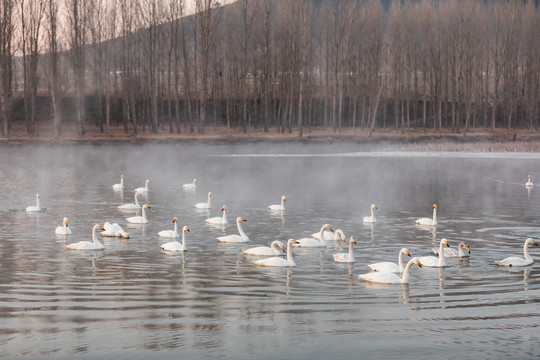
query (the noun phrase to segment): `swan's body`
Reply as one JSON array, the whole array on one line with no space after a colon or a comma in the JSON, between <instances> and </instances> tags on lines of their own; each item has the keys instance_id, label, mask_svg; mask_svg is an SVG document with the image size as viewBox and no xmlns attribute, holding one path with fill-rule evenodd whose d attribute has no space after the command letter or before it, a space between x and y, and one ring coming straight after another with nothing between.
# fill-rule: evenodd
<instances>
[{"instance_id":1,"label":"swan's body","mask_svg":"<svg viewBox=\"0 0 540 360\"><path fill-rule=\"evenodd\" d=\"M123 210L139 210L141 207L139 203L138 198L142 194L135 192L134 197L134 199L135 203L131 203L120 205L116 208Z\"/></svg>"},{"instance_id":2,"label":"swan's body","mask_svg":"<svg viewBox=\"0 0 540 360\"><path fill-rule=\"evenodd\" d=\"M41 212L42 210L41 206L40 205L40 195L38 194L36 194L36 206L28 206L26 209L27 212Z\"/></svg>"},{"instance_id":3,"label":"swan's body","mask_svg":"<svg viewBox=\"0 0 540 360\"><path fill-rule=\"evenodd\" d=\"M518 257L508 257L502 260L495 262L499 265L504 266L518 266L516 267L529 266L535 262L529 254L528 249L528 245L532 243L533 245L537 246L536 241L531 238L529 238L525 241L523 249L524 253L524 258Z\"/></svg>"},{"instance_id":4,"label":"swan's body","mask_svg":"<svg viewBox=\"0 0 540 360\"><path fill-rule=\"evenodd\" d=\"M182 184L183 189L188 190L194 190L196 187L196 179L194 179L192 183L183 184L183 186Z\"/></svg>"},{"instance_id":5,"label":"swan's body","mask_svg":"<svg viewBox=\"0 0 540 360\"><path fill-rule=\"evenodd\" d=\"M115 184L112 186L113 190L119 191L124 189L124 186L123 175L121 175L121 179L120 183Z\"/></svg>"},{"instance_id":6,"label":"swan's body","mask_svg":"<svg viewBox=\"0 0 540 360\"><path fill-rule=\"evenodd\" d=\"M371 215L369 216L365 216L363 219L363 223L376 223L377 220L376 219L374 214L374 210L378 208L377 207L375 204L371 204L370 208L371 210Z\"/></svg>"},{"instance_id":7,"label":"swan's body","mask_svg":"<svg viewBox=\"0 0 540 360\"><path fill-rule=\"evenodd\" d=\"M104 230L102 229L104 228L97 224L93 227L92 233L92 237L93 241L92 242L88 241L82 241L75 243L70 244L66 246L66 249L75 250L100 250L104 249L104 245L98 240L96 238L96 231L99 229Z\"/></svg>"},{"instance_id":8,"label":"swan's body","mask_svg":"<svg viewBox=\"0 0 540 360\"><path fill-rule=\"evenodd\" d=\"M187 226L184 226L182 232L182 244L177 241L169 242L161 245L160 248L167 251L186 251L185 238L185 232L189 230ZM175 229L176 227L176 221L175 223Z\"/></svg>"},{"instance_id":9,"label":"swan's body","mask_svg":"<svg viewBox=\"0 0 540 360\"><path fill-rule=\"evenodd\" d=\"M276 204L268 206L269 209L275 211L280 211L285 210L284 204L286 201L286 197L284 196L282 196L281 200L281 204Z\"/></svg>"},{"instance_id":10,"label":"swan's body","mask_svg":"<svg viewBox=\"0 0 540 360\"><path fill-rule=\"evenodd\" d=\"M206 222L210 224L219 225L224 225L228 223L226 215L226 208L224 205L221 210L223 212L223 216L221 217L214 217L206 219Z\"/></svg>"},{"instance_id":11,"label":"swan's body","mask_svg":"<svg viewBox=\"0 0 540 360\"><path fill-rule=\"evenodd\" d=\"M145 182L145 186L143 187L136 188L134 191L137 193L147 193L149 190L149 186L150 180L147 179Z\"/></svg>"},{"instance_id":12,"label":"swan's body","mask_svg":"<svg viewBox=\"0 0 540 360\"><path fill-rule=\"evenodd\" d=\"M528 176L528 180L525 185L527 187L532 188L533 186L533 184L531 180L531 176L529 174Z\"/></svg>"},{"instance_id":13,"label":"swan's body","mask_svg":"<svg viewBox=\"0 0 540 360\"><path fill-rule=\"evenodd\" d=\"M158 236L163 237L170 238L174 238L179 237L179 235L177 229L177 219L175 216L173 219L174 229L172 230L163 230L159 232L158 231Z\"/></svg>"},{"instance_id":14,"label":"swan's body","mask_svg":"<svg viewBox=\"0 0 540 360\"><path fill-rule=\"evenodd\" d=\"M470 251L470 246L465 242L460 242L458 246L458 250L451 248L445 248L443 249L443 253L444 257L470 257L471 252ZM432 249L435 254L438 255L439 250L437 249ZM467 249L467 253L464 252L463 248Z\"/></svg>"},{"instance_id":15,"label":"swan's body","mask_svg":"<svg viewBox=\"0 0 540 360\"><path fill-rule=\"evenodd\" d=\"M292 244L296 243L296 240L290 238L287 243L287 255L286 259L279 257L273 257L255 261L252 263L258 266L279 267L291 267L296 266L292 256L291 247Z\"/></svg>"},{"instance_id":16,"label":"swan's body","mask_svg":"<svg viewBox=\"0 0 540 360\"><path fill-rule=\"evenodd\" d=\"M112 224L108 222L105 222L103 226L104 231L101 232L101 235L107 237L116 237L129 238L129 237L128 233L124 231L124 230L118 223L114 223Z\"/></svg>"},{"instance_id":17,"label":"swan's body","mask_svg":"<svg viewBox=\"0 0 540 360\"><path fill-rule=\"evenodd\" d=\"M419 267L423 267L422 266L418 258L413 258L406 264L405 268L401 277L393 272L379 271L381 272L373 272L359 275L359 279L370 282L392 284L407 284L409 281L409 271L412 264L416 263Z\"/></svg>"},{"instance_id":18,"label":"swan's body","mask_svg":"<svg viewBox=\"0 0 540 360\"><path fill-rule=\"evenodd\" d=\"M238 231L240 235L235 234L224 236L219 237L217 238L219 242L232 243L242 243L249 242L249 238L244 232L241 226L241 222L243 222L248 221L241 217L237 217L236 221L237 225Z\"/></svg>"},{"instance_id":19,"label":"swan's body","mask_svg":"<svg viewBox=\"0 0 540 360\"><path fill-rule=\"evenodd\" d=\"M337 262L345 262L350 263L355 262L355 261L353 253L353 244L357 244L356 243L355 239L351 236L349 242L349 252L347 253L339 253L333 254L334 260ZM345 242L346 240L347 239L342 240Z\"/></svg>"},{"instance_id":20,"label":"swan's body","mask_svg":"<svg viewBox=\"0 0 540 360\"><path fill-rule=\"evenodd\" d=\"M345 240L346 238L344 232L340 229L338 229L334 232L325 230L323 233L323 240ZM321 235L320 230L319 232L314 233L310 236L318 240L321 240Z\"/></svg>"},{"instance_id":21,"label":"swan's body","mask_svg":"<svg viewBox=\"0 0 540 360\"><path fill-rule=\"evenodd\" d=\"M404 268L402 260L402 254L406 254L406 255L410 256L408 249L404 248L402 248L399 253L398 258L398 264L391 262L381 262L367 265L372 269L372 270L382 272L382 271L396 273L402 273L404 270Z\"/></svg>"},{"instance_id":22,"label":"swan's body","mask_svg":"<svg viewBox=\"0 0 540 360\"><path fill-rule=\"evenodd\" d=\"M313 238L303 238L298 240L292 245L295 247L324 247L325 245L319 240L317 240ZM319 238L323 238L324 231L327 230L333 231L329 224L326 224L321 227L319 234Z\"/></svg>"},{"instance_id":23,"label":"swan's body","mask_svg":"<svg viewBox=\"0 0 540 360\"><path fill-rule=\"evenodd\" d=\"M71 235L72 233L71 229L68 226L68 218L66 217L64 217L63 222L63 226L56 227L55 234L62 235Z\"/></svg>"},{"instance_id":24,"label":"swan's body","mask_svg":"<svg viewBox=\"0 0 540 360\"><path fill-rule=\"evenodd\" d=\"M436 226L437 224L437 205L435 204L433 204L433 218L421 218L416 220L415 222L417 225L432 226Z\"/></svg>"},{"instance_id":25,"label":"swan's body","mask_svg":"<svg viewBox=\"0 0 540 360\"><path fill-rule=\"evenodd\" d=\"M281 241L276 240L272 242L270 247L262 246L251 248L242 252L247 255L264 256L274 256L285 255L285 249Z\"/></svg>"},{"instance_id":26,"label":"swan's body","mask_svg":"<svg viewBox=\"0 0 540 360\"><path fill-rule=\"evenodd\" d=\"M445 256L443 255L444 251L443 252L445 244L448 248L448 243L447 239L443 238L440 242L440 245L438 253L438 257L432 256L424 256L419 258L420 262L423 266L430 267L445 267L446 265Z\"/></svg>"},{"instance_id":27,"label":"swan's body","mask_svg":"<svg viewBox=\"0 0 540 360\"><path fill-rule=\"evenodd\" d=\"M207 202L203 203L199 203L195 204L195 208L203 209L207 209L211 208L211 192L209 192L208 195Z\"/></svg>"},{"instance_id":28,"label":"swan's body","mask_svg":"<svg viewBox=\"0 0 540 360\"><path fill-rule=\"evenodd\" d=\"M149 209L150 207L146 204L142 206L142 216L135 216L126 218L127 221L131 223L140 224L144 224L148 223L148 222L145 209Z\"/></svg>"}]
</instances>

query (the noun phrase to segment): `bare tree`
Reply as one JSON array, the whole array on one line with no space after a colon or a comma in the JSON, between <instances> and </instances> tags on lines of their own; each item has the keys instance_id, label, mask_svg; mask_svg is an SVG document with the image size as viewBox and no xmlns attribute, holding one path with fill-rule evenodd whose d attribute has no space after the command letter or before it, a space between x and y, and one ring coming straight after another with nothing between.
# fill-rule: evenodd
<instances>
[{"instance_id":1,"label":"bare tree","mask_svg":"<svg viewBox=\"0 0 540 360\"><path fill-rule=\"evenodd\" d=\"M60 50L59 41L59 5L57 0L46 0L47 39L48 49L46 57L47 61L46 71L48 82L49 95L51 106L51 113L53 120L54 136L57 141L60 137L62 132L61 101L61 77L59 71L60 58L59 54Z\"/></svg>"},{"instance_id":2,"label":"bare tree","mask_svg":"<svg viewBox=\"0 0 540 360\"><path fill-rule=\"evenodd\" d=\"M2 119L2 133L4 137L8 137L10 130L10 117L12 105L12 70L13 48L12 44L15 31L13 21L15 2L14 0L0 0L0 93L0 115Z\"/></svg>"}]
</instances>

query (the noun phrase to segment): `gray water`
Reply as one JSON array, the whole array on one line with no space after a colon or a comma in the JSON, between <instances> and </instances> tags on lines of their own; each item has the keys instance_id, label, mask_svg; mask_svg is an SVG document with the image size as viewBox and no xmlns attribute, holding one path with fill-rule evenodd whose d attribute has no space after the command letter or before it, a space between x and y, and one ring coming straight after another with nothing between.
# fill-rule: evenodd
<instances>
[{"instance_id":1,"label":"gray water","mask_svg":"<svg viewBox=\"0 0 540 360\"><path fill-rule=\"evenodd\" d=\"M228 359L277 358L319 359L332 358L531 358L540 356L540 277L537 266L509 269L496 266L494 261L510 255L523 256L523 240L539 235L539 188L528 192L524 184L529 173L540 184L538 154L473 154L371 153L356 145L311 145L280 147L273 145L215 146L160 145L1 147L0 158L0 358L221 358ZM293 249L296 268L257 268L240 250L280 240L310 236L326 223L356 238L354 265L333 262L332 253L347 251L347 246L331 241L323 249ZM449 267L442 269L412 267L410 285L377 285L360 282L357 275L369 271L367 263L396 260L399 249L406 246L413 255L426 255L445 236L453 248L462 240L470 243L472 256L466 260L449 259ZM90 239L93 224L107 221L120 223L130 234L130 239L100 238L106 249L94 252L65 250L65 244ZM150 178L148 225L128 226L124 218L133 214L119 211L116 206L133 200L133 189L142 186ZM158 238L157 231L173 228L172 218L189 227L186 254L161 252L159 245L171 241ZM239 215L248 220L243 227L251 242L243 245L219 244L215 237L237 232L234 220ZM434 231L414 226L415 218L432 216L432 204L437 202L439 224ZM222 229L204 224L207 216L220 216L220 205L227 205L229 225ZM63 237L53 233L66 215L74 235ZM288 196L284 214L269 213L267 205L279 203L281 195ZM30 214L24 208L35 203L35 193L40 193L45 212ZM372 202L378 205L376 225L362 224ZM212 192L212 210L195 210L193 204L206 201L208 190ZM113 192L112 187L123 173L126 187L123 192ZM183 191L181 185L197 178L196 192ZM540 248L530 248L533 257L540 257Z\"/></svg>"}]
</instances>

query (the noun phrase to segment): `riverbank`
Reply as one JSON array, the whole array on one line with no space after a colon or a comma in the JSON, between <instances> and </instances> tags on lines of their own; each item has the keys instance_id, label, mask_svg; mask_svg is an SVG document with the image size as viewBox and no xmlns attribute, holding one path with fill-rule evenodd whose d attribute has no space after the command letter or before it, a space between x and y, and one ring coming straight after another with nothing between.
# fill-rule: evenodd
<instances>
[{"instance_id":1,"label":"riverbank","mask_svg":"<svg viewBox=\"0 0 540 360\"><path fill-rule=\"evenodd\" d=\"M0 138L0 144L9 145L84 144L162 143L172 142L193 143L239 143L347 143L372 144L379 148L387 144L400 145L404 150L425 151L503 151L540 152L540 132L526 130L510 131L503 129L497 129L493 132L482 129L474 129L466 133L455 133L446 129L440 131L413 129L404 132L396 131L392 128L378 129L370 136L368 131L359 129L354 130L349 128L334 132L330 129L312 128L305 128L301 138L296 128L291 132L280 133L274 128L267 133L260 128L249 128L246 133L239 129L231 129L210 126L206 127L204 134L199 134L196 129L193 133L187 128L183 128L181 134L171 133L161 128L159 134L153 134L147 129L140 129L136 137L130 136L124 132L123 127L112 127L109 135L100 132L98 127L88 125L85 136L79 136L75 126L65 125L63 129L63 134L59 140L55 140L50 126L36 128L36 135L32 137L26 134L24 126L12 126L9 138Z\"/></svg>"}]
</instances>

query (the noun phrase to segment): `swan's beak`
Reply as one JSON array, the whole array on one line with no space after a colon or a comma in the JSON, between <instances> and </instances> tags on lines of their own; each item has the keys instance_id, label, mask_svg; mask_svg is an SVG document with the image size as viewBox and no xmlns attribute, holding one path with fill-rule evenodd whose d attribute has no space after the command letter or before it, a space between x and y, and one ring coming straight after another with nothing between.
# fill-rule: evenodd
<instances>
[{"instance_id":1,"label":"swan's beak","mask_svg":"<svg viewBox=\"0 0 540 360\"><path fill-rule=\"evenodd\" d=\"M374 205L374 209L377 209L377 207L378 206Z\"/></svg>"},{"instance_id":2,"label":"swan's beak","mask_svg":"<svg viewBox=\"0 0 540 360\"><path fill-rule=\"evenodd\" d=\"M471 248L467 247L467 250L469 254L471 254L470 249Z\"/></svg>"},{"instance_id":3,"label":"swan's beak","mask_svg":"<svg viewBox=\"0 0 540 360\"><path fill-rule=\"evenodd\" d=\"M353 244L356 244L356 242L354 238L352 237L351 237Z\"/></svg>"},{"instance_id":4,"label":"swan's beak","mask_svg":"<svg viewBox=\"0 0 540 360\"><path fill-rule=\"evenodd\" d=\"M190 231L188 227L185 227L185 231L191 232Z\"/></svg>"},{"instance_id":5,"label":"swan's beak","mask_svg":"<svg viewBox=\"0 0 540 360\"><path fill-rule=\"evenodd\" d=\"M127 233L125 236L126 239L129 239L129 235Z\"/></svg>"},{"instance_id":6,"label":"swan's beak","mask_svg":"<svg viewBox=\"0 0 540 360\"><path fill-rule=\"evenodd\" d=\"M420 262L419 261L418 259L416 262L419 267L421 268L422 266Z\"/></svg>"},{"instance_id":7,"label":"swan's beak","mask_svg":"<svg viewBox=\"0 0 540 360\"><path fill-rule=\"evenodd\" d=\"M285 249L285 248L283 245L281 248L284 253L286 252Z\"/></svg>"},{"instance_id":8,"label":"swan's beak","mask_svg":"<svg viewBox=\"0 0 540 360\"><path fill-rule=\"evenodd\" d=\"M433 208L436 208L436 204L435 205L434 203Z\"/></svg>"},{"instance_id":9,"label":"swan's beak","mask_svg":"<svg viewBox=\"0 0 540 360\"><path fill-rule=\"evenodd\" d=\"M334 231L331 226L330 228L329 226L329 229L332 233Z\"/></svg>"},{"instance_id":10,"label":"swan's beak","mask_svg":"<svg viewBox=\"0 0 540 360\"><path fill-rule=\"evenodd\" d=\"M447 241L445 241L445 244L448 248L449 246L449 245Z\"/></svg>"},{"instance_id":11,"label":"swan's beak","mask_svg":"<svg viewBox=\"0 0 540 360\"><path fill-rule=\"evenodd\" d=\"M241 221L247 222L247 220L243 218L241 218Z\"/></svg>"},{"instance_id":12,"label":"swan's beak","mask_svg":"<svg viewBox=\"0 0 540 360\"><path fill-rule=\"evenodd\" d=\"M298 245L299 242L295 240L293 240L293 243L297 243Z\"/></svg>"},{"instance_id":13,"label":"swan's beak","mask_svg":"<svg viewBox=\"0 0 540 360\"><path fill-rule=\"evenodd\" d=\"M66 220L65 224L67 228L68 226L68 222Z\"/></svg>"},{"instance_id":14,"label":"swan's beak","mask_svg":"<svg viewBox=\"0 0 540 360\"><path fill-rule=\"evenodd\" d=\"M409 252L409 251L404 252L406 253L407 256L408 254L409 258L411 256Z\"/></svg>"},{"instance_id":15,"label":"swan's beak","mask_svg":"<svg viewBox=\"0 0 540 360\"><path fill-rule=\"evenodd\" d=\"M177 222L176 216L174 219L173 217L173 223Z\"/></svg>"},{"instance_id":16,"label":"swan's beak","mask_svg":"<svg viewBox=\"0 0 540 360\"><path fill-rule=\"evenodd\" d=\"M537 241L533 241L533 245L538 246L536 242Z\"/></svg>"},{"instance_id":17,"label":"swan's beak","mask_svg":"<svg viewBox=\"0 0 540 360\"><path fill-rule=\"evenodd\" d=\"M101 230L105 230L104 229L101 225L100 228Z\"/></svg>"}]
</instances>

